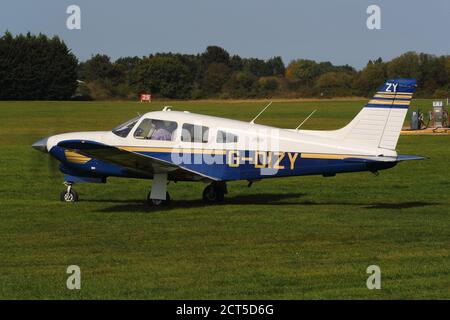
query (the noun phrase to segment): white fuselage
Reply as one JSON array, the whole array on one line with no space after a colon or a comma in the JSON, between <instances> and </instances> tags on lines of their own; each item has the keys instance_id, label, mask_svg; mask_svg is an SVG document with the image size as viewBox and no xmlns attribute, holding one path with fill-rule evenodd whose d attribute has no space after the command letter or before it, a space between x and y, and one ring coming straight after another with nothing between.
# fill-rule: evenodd
<instances>
[{"instance_id":1,"label":"white fuselage","mask_svg":"<svg viewBox=\"0 0 450 320\"><path fill-rule=\"evenodd\" d=\"M111 131L85 132L79 132L60 134L49 137L47 144L48 151L60 141L73 139L88 140L118 147L148 147L181 149L246 150L256 150L290 152L298 152L316 154L336 154L355 155L397 157L397 151L379 148L369 147L354 142L350 143L340 140L338 135L332 134L336 131L318 131L283 129L240 121L177 111L157 111L144 114L126 137L119 137ZM171 141L149 140L138 139L134 137L134 131L144 119L171 121L176 122L178 126ZM208 136L206 143L187 142L181 141L181 128L185 123L209 127ZM238 136L238 141L234 143L218 143L216 137L219 129Z\"/></svg>"}]
</instances>

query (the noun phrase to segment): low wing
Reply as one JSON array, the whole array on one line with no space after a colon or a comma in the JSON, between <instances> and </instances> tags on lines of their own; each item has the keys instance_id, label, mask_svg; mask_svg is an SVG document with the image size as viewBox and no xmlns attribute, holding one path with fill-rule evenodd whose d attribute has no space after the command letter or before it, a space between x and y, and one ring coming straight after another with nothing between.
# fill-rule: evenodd
<instances>
[{"instance_id":1,"label":"low wing","mask_svg":"<svg viewBox=\"0 0 450 320\"><path fill-rule=\"evenodd\" d=\"M78 153L106 162L126 168L131 171L137 173L150 177L155 173L168 173L169 176L178 180L199 180L203 179L216 180L216 179L185 168L167 161L156 158L151 156L139 154L134 152L125 150L118 147L108 145L92 141L78 140L66 140L58 143L58 146L68 149L77 150Z\"/></svg>"}]
</instances>

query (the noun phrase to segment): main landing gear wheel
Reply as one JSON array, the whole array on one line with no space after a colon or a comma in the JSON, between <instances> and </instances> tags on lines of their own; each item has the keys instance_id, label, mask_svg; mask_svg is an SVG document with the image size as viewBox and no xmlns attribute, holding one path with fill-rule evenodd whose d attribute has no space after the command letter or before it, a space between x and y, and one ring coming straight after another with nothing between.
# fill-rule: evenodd
<instances>
[{"instance_id":1,"label":"main landing gear wheel","mask_svg":"<svg viewBox=\"0 0 450 320\"><path fill-rule=\"evenodd\" d=\"M223 184L218 184L212 183L205 188L203 192L203 201L207 203L216 203L221 202L224 200L224 196L226 192L226 186Z\"/></svg>"},{"instance_id":2,"label":"main landing gear wheel","mask_svg":"<svg viewBox=\"0 0 450 320\"><path fill-rule=\"evenodd\" d=\"M77 202L78 200L78 196L77 192L73 189L71 184L66 184L67 188L67 189L62 191L60 194L60 200L64 202Z\"/></svg>"},{"instance_id":3,"label":"main landing gear wheel","mask_svg":"<svg viewBox=\"0 0 450 320\"><path fill-rule=\"evenodd\" d=\"M164 206L169 204L171 199L170 196L170 195L167 191L166 196L166 200L156 199L152 199L150 198L151 192L149 192L147 196L147 202L149 205L156 206Z\"/></svg>"}]
</instances>

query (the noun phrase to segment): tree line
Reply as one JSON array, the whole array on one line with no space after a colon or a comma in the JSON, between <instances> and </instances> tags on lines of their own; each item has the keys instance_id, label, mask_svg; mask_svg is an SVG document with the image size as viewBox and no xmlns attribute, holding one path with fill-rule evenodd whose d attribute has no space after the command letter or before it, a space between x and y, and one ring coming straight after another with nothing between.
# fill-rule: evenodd
<instances>
[{"instance_id":1,"label":"tree line","mask_svg":"<svg viewBox=\"0 0 450 320\"><path fill-rule=\"evenodd\" d=\"M450 89L450 56L437 56L424 53L408 52L385 63L381 58L369 61L365 67L359 71L348 65L336 66L329 62L318 62L307 59L292 60L286 67L281 57L274 57L269 59L247 58L229 54L226 50L218 46L208 46L204 52L197 54L157 53L142 57L123 57L114 61L106 54L98 54L83 62L79 62L59 37L48 38L44 35L19 35L15 37L7 32L0 39L0 99L18 100L29 99L57 100L72 99L135 99L142 93L150 93L159 98L182 99L221 98L252 98L285 97L289 98L318 97L369 96L388 78L403 77L412 77L418 80L418 97L448 97Z\"/></svg>"},{"instance_id":2,"label":"tree line","mask_svg":"<svg viewBox=\"0 0 450 320\"><path fill-rule=\"evenodd\" d=\"M77 88L78 60L58 37L49 38L44 35L40 34L36 36L29 33L25 35L20 34L14 38L11 33L7 32L0 38L0 100L65 100L71 98Z\"/></svg>"}]
</instances>

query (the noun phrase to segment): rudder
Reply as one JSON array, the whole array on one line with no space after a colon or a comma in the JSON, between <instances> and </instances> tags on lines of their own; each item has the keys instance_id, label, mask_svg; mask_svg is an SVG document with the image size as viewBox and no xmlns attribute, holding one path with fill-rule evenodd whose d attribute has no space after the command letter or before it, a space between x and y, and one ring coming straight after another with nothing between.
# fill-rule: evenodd
<instances>
[{"instance_id":1,"label":"rudder","mask_svg":"<svg viewBox=\"0 0 450 320\"><path fill-rule=\"evenodd\" d=\"M393 79L387 81L380 87L375 95L349 124L341 130L344 131L343 138L345 142L361 144L368 147L376 147L395 150L403 123L414 92L416 89L416 79Z\"/></svg>"}]
</instances>

